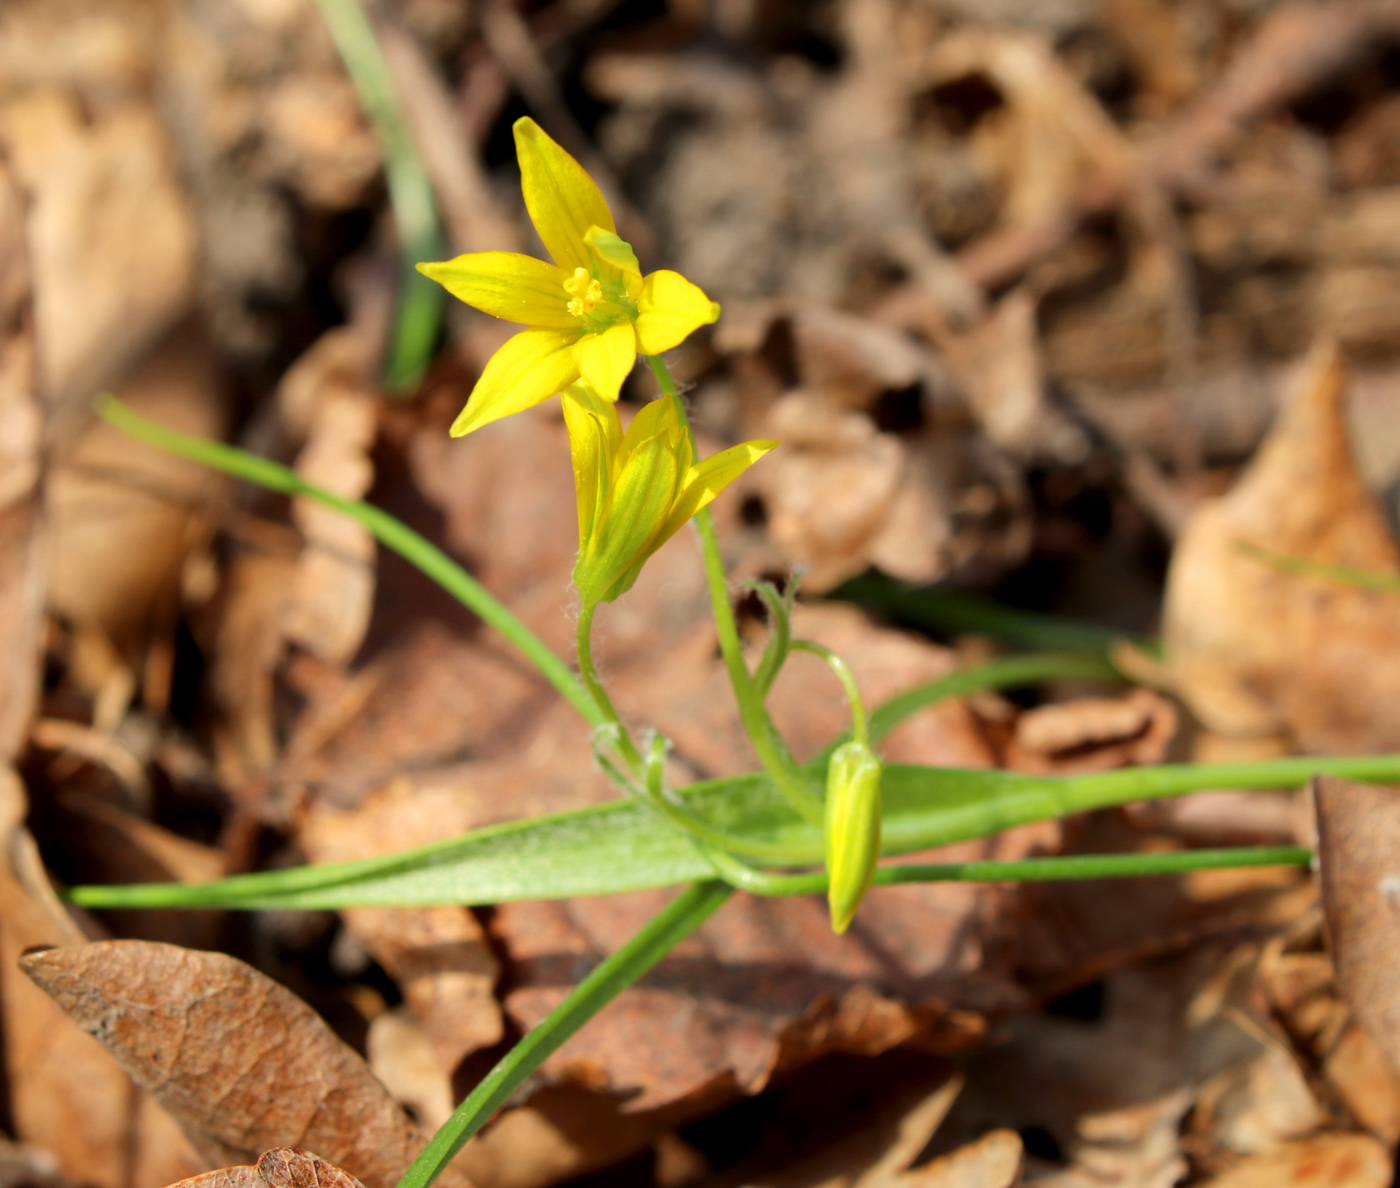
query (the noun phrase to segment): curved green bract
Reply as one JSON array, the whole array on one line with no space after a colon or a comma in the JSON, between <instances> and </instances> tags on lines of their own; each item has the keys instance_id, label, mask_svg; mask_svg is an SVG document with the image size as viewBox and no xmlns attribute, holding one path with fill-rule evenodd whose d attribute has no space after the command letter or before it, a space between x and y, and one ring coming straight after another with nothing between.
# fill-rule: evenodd
<instances>
[{"instance_id":1,"label":"curved green bract","mask_svg":"<svg viewBox=\"0 0 1400 1188\"><path fill-rule=\"evenodd\" d=\"M714 868L689 837L641 802L620 802L491 827L403 853L356 862L246 875L197 886L162 884L73 888L68 898L87 907L335 908L364 905L488 904L516 900L598 895L712 879ZM906 854L991 834L1016 825L1129 802L1170 797L1201 789L1297 787L1318 773L1385 782L1400 781L1400 754L1373 757L1293 758L1254 764L1144 767L1057 780L1008 772L888 765L884 782L883 856ZM681 793L688 807L725 832L786 848L792 867L821 864L822 844L819 831L796 816L765 777L754 775L695 784Z\"/></svg>"}]
</instances>

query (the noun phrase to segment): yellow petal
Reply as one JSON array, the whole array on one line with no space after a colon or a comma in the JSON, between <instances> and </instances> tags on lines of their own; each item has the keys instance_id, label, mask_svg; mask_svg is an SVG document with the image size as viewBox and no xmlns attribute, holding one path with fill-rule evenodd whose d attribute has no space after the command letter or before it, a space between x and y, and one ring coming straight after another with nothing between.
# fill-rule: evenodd
<instances>
[{"instance_id":1,"label":"yellow petal","mask_svg":"<svg viewBox=\"0 0 1400 1188\"><path fill-rule=\"evenodd\" d=\"M563 392L563 410L569 438L577 496L581 554L593 534L598 514L605 504L623 432L615 405L601 399L586 382L570 384Z\"/></svg>"},{"instance_id":2,"label":"yellow petal","mask_svg":"<svg viewBox=\"0 0 1400 1188\"><path fill-rule=\"evenodd\" d=\"M634 366L637 354L635 334L630 322L622 321L599 333L590 333L579 339L574 348L574 358L580 373L604 400L617 401L621 385Z\"/></svg>"},{"instance_id":3,"label":"yellow petal","mask_svg":"<svg viewBox=\"0 0 1400 1188\"><path fill-rule=\"evenodd\" d=\"M569 275L562 269L532 257L509 252L481 252L464 255L447 262L422 263L417 266L420 272L441 284L456 298L492 316L527 325L563 330L579 326L579 320L567 311L569 297L563 286Z\"/></svg>"},{"instance_id":4,"label":"yellow petal","mask_svg":"<svg viewBox=\"0 0 1400 1188\"><path fill-rule=\"evenodd\" d=\"M673 271L661 270L646 276L638 302L639 312L636 328L640 353L647 355L655 355L674 348L698 327L715 322L720 312L720 306L708 298L701 289Z\"/></svg>"},{"instance_id":5,"label":"yellow petal","mask_svg":"<svg viewBox=\"0 0 1400 1188\"><path fill-rule=\"evenodd\" d=\"M631 245L614 233L593 225L585 235L585 244L591 251L599 267L598 273L601 277L608 271L622 279L628 295L634 299L641 293L643 283L637 258Z\"/></svg>"},{"instance_id":6,"label":"yellow petal","mask_svg":"<svg viewBox=\"0 0 1400 1188\"><path fill-rule=\"evenodd\" d=\"M621 445L620 455L624 459L642 443L654 437L661 436L668 442L675 444L679 426L674 406L668 397L649 401L638 411L629 424ZM684 478L687 469L681 468L678 477Z\"/></svg>"},{"instance_id":7,"label":"yellow petal","mask_svg":"<svg viewBox=\"0 0 1400 1188\"><path fill-rule=\"evenodd\" d=\"M614 233L616 228L604 197L582 166L555 142L528 116L515 122L514 133L526 208L541 240L557 264L571 272L576 267L589 268L590 258L583 236L595 225Z\"/></svg>"},{"instance_id":8,"label":"yellow petal","mask_svg":"<svg viewBox=\"0 0 1400 1188\"><path fill-rule=\"evenodd\" d=\"M451 428L452 436L462 436L498 419L542 402L578 379L579 373L573 357L573 347L578 337L577 332L528 328L509 339L489 360L464 409Z\"/></svg>"},{"instance_id":9,"label":"yellow petal","mask_svg":"<svg viewBox=\"0 0 1400 1188\"><path fill-rule=\"evenodd\" d=\"M674 534L741 474L780 443L772 440L756 440L739 444L718 453L694 466L687 475L674 507L663 529L663 540Z\"/></svg>"}]
</instances>

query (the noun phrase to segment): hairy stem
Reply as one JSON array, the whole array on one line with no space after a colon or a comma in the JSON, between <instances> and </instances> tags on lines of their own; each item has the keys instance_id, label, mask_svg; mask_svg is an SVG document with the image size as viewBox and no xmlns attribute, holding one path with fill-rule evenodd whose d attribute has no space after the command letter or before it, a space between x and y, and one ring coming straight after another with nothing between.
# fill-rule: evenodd
<instances>
[{"instance_id":1,"label":"hairy stem","mask_svg":"<svg viewBox=\"0 0 1400 1188\"><path fill-rule=\"evenodd\" d=\"M798 815L819 826L822 818L821 802L808 785L804 774L770 720L744 660L737 626L729 596L728 585L711 512L706 507L695 516L694 523L700 541L719 642L744 727L766 772ZM664 394L674 402L680 422L694 439L683 403L665 361L659 356L647 356L647 360Z\"/></svg>"},{"instance_id":2,"label":"hairy stem","mask_svg":"<svg viewBox=\"0 0 1400 1188\"><path fill-rule=\"evenodd\" d=\"M583 603L577 625L577 660L582 680L607 724L616 729L619 750L634 774L640 776L644 766L641 756L597 674L591 651L591 628L597 604Z\"/></svg>"}]
</instances>

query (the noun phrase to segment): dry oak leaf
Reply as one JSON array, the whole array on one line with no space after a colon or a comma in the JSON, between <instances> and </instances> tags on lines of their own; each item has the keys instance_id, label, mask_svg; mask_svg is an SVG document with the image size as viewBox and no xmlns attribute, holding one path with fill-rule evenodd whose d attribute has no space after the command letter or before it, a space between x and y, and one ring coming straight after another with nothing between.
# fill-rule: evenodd
<instances>
[{"instance_id":1,"label":"dry oak leaf","mask_svg":"<svg viewBox=\"0 0 1400 1188\"><path fill-rule=\"evenodd\" d=\"M267 1151L261 1155L255 1164L221 1168L182 1180L169 1188L365 1188L357 1178L309 1151L291 1147L284 1147Z\"/></svg>"},{"instance_id":2,"label":"dry oak leaf","mask_svg":"<svg viewBox=\"0 0 1400 1188\"><path fill-rule=\"evenodd\" d=\"M357 1054L341 1041L309 1006L283 987L233 957L143 941L108 941L30 953L19 960L21 969L56 1000L83 1029L100 1039L126 1071L175 1116L193 1143L212 1162L225 1165L248 1159L275 1145L297 1143L316 1148L336 1163L355 1168L368 1188L392 1188L422 1146L422 1136ZM467 1179L449 1168L439 1180L447 1188L466 1188Z\"/></svg>"},{"instance_id":3,"label":"dry oak leaf","mask_svg":"<svg viewBox=\"0 0 1400 1188\"><path fill-rule=\"evenodd\" d=\"M1306 1140L1280 1145L1272 1150L1248 1158L1225 1173L1206 1182L1201 1188L1388 1188L1392 1182L1391 1160L1384 1147L1374 1137L1352 1134L1324 1134Z\"/></svg>"},{"instance_id":4,"label":"dry oak leaf","mask_svg":"<svg viewBox=\"0 0 1400 1188\"><path fill-rule=\"evenodd\" d=\"M1169 569L1164 615L1164 638L1169 670L1177 691L1209 727L1223 734L1258 735L1287 731L1306 750L1351 753L1400 748L1400 670L1380 660L1400 646L1400 597L1328 579L1286 572L1242 550L1241 543L1293 558L1391 575L1400 574L1400 556L1380 509L1358 475L1342 414L1346 374L1333 348L1325 345L1312 353L1297 391L1246 472L1227 496L1201 505L1183 530Z\"/></svg>"},{"instance_id":5,"label":"dry oak leaf","mask_svg":"<svg viewBox=\"0 0 1400 1188\"><path fill-rule=\"evenodd\" d=\"M1340 989L1355 1017L1400 1069L1400 905L1400 798L1394 789L1320 777L1314 784L1319 832L1319 863L1324 911Z\"/></svg>"},{"instance_id":6,"label":"dry oak leaf","mask_svg":"<svg viewBox=\"0 0 1400 1188\"><path fill-rule=\"evenodd\" d=\"M61 1009L25 978L0 977L0 1008L5 1036L4 1065L14 1134L23 1142L54 1153L64 1179L98 1188L157 1188L200 1167L200 1162L169 1117L146 1092L136 1087L106 1051L65 1022ZM11 970L25 949L38 944L80 943L85 937L52 892L32 837L22 824L28 806L24 788L12 769L0 767L0 938L0 969Z\"/></svg>"}]
</instances>

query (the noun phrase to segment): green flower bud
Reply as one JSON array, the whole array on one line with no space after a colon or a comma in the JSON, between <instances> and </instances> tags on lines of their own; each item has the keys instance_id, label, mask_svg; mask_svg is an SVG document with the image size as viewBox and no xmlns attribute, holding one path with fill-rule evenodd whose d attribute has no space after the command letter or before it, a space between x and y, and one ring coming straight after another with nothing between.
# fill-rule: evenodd
<instances>
[{"instance_id":1,"label":"green flower bud","mask_svg":"<svg viewBox=\"0 0 1400 1188\"><path fill-rule=\"evenodd\" d=\"M880 851L882 806L881 799L882 764L870 747L862 742L850 741L837 748L829 762L824 827L826 860L829 879L828 899L833 930L839 934L846 930L857 908L869 889Z\"/></svg>"},{"instance_id":2,"label":"green flower bud","mask_svg":"<svg viewBox=\"0 0 1400 1188\"><path fill-rule=\"evenodd\" d=\"M615 405L601 397L582 380L564 390L563 408L570 440L578 501L580 548L573 575L585 606L614 600L631 588L647 559L734 479L777 444L772 441L745 442L695 464L690 439L671 399L655 400L638 412L624 434Z\"/></svg>"}]
</instances>

